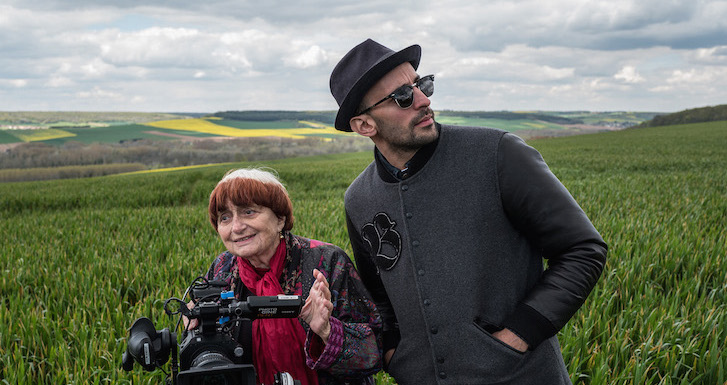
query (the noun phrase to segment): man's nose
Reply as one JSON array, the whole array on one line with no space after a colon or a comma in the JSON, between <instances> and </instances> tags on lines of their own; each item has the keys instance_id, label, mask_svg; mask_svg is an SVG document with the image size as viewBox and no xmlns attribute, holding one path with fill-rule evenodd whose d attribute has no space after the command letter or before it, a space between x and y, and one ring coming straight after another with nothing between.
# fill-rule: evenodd
<instances>
[{"instance_id":1,"label":"man's nose","mask_svg":"<svg viewBox=\"0 0 727 385\"><path fill-rule=\"evenodd\" d=\"M414 98L413 107L416 109L425 108L430 106L430 100L418 87L414 87Z\"/></svg>"}]
</instances>

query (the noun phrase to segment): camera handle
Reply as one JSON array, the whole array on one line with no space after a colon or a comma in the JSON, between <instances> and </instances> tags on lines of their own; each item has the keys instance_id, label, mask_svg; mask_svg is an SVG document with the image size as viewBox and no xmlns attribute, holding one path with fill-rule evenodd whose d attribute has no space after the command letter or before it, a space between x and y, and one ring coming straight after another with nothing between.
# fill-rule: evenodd
<instances>
[{"instance_id":1,"label":"camera handle","mask_svg":"<svg viewBox=\"0 0 727 385\"><path fill-rule=\"evenodd\" d=\"M171 374L171 379L168 377L166 381L167 385L177 385L177 378L179 370L178 361L178 349L174 348L171 352L171 360L170 364ZM176 344L177 340L176 333L172 332L171 334L171 338Z\"/></svg>"}]
</instances>

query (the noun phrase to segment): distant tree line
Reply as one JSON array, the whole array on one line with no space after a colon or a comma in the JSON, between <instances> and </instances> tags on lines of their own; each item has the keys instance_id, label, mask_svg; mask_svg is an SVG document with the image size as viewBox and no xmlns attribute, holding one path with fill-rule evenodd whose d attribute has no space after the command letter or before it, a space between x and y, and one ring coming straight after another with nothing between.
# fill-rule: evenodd
<instances>
[{"instance_id":1,"label":"distant tree line","mask_svg":"<svg viewBox=\"0 0 727 385\"><path fill-rule=\"evenodd\" d=\"M163 141L139 140L120 143L102 143L86 144L71 141L58 146L37 142L24 143L6 150L0 153L0 169L12 169L128 163L140 163L149 168L174 167L202 164L265 160L312 155L362 151L372 148L371 142L364 137L341 137L323 140L319 138L296 139L286 138L239 138L220 140L210 139L191 141L171 140Z\"/></svg>"},{"instance_id":2,"label":"distant tree line","mask_svg":"<svg viewBox=\"0 0 727 385\"><path fill-rule=\"evenodd\" d=\"M727 120L727 105L719 105L717 106L713 106L690 109L670 114L656 116L650 120L642 123L637 126L637 128L644 127L651 127L673 125L696 123L718 121L723 121Z\"/></svg>"},{"instance_id":3,"label":"distant tree line","mask_svg":"<svg viewBox=\"0 0 727 385\"><path fill-rule=\"evenodd\" d=\"M268 121L303 120L316 121L330 125L334 124L336 113L335 111L266 111L250 110L248 111L231 111L217 112L211 115L213 116L225 119L249 121Z\"/></svg>"},{"instance_id":4,"label":"distant tree line","mask_svg":"<svg viewBox=\"0 0 727 385\"><path fill-rule=\"evenodd\" d=\"M506 111L455 111L446 110L442 111L437 111L437 116L453 116L469 118L490 119L515 120L525 119L541 121L564 125L583 124L583 120L569 118L555 115L539 113L529 113L531 112L522 113Z\"/></svg>"},{"instance_id":5,"label":"distant tree line","mask_svg":"<svg viewBox=\"0 0 727 385\"><path fill-rule=\"evenodd\" d=\"M178 119L193 114L184 114L182 115L163 113L125 112L81 112L59 111L0 111L0 122L5 122L5 124L39 124L43 125L63 122L78 123L103 122L108 123L142 123L159 120Z\"/></svg>"},{"instance_id":6,"label":"distant tree line","mask_svg":"<svg viewBox=\"0 0 727 385\"><path fill-rule=\"evenodd\" d=\"M94 177L144 170L146 166L136 163L124 163L122 164L109 164L95 165L73 166L51 167L16 169L0 169L0 182L14 182L43 180L77 178Z\"/></svg>"}]
</instances>

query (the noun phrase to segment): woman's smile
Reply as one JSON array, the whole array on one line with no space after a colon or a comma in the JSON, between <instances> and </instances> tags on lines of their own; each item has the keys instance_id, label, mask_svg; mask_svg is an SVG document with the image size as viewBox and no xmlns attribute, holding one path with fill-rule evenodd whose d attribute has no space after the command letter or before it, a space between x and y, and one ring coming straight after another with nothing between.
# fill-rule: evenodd
<instances>
[{"instance_id":1,"label":"woman's smile","mask_svg":"<svg viewBox=\"0 0 727 385\"><path fill-rule=\"evenodd\" d=\"M255 235L250 235L236 240L233 242L240 243L244 242L252 238Z\"/></svg>"}]
</instances>

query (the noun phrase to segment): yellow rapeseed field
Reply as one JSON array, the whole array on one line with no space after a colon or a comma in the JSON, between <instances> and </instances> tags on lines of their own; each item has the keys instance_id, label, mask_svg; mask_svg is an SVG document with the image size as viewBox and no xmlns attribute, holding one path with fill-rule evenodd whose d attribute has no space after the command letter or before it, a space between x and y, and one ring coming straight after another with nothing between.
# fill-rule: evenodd
<instances>
[{"instance_id":1,"label":"yellow rapeseed field","mask_svg":"<svg viewBox=\"0 0 727 385\"><path fill-rule=\"evenodd\" d=\"M124 173L122 174L138 174L153 173L174 171L195 169L214 166L218 166L223 165L229 163L216 163L214 164L210 164L196 165L173 167L164 168L145 170L135 171ZM234 164L233 162L228 164Z\"/></svg>"},{"instance_id":2,"label":"yellow rapeseed field","mask_svg":"<svg viewBox=\"0 0 727 385\"><path fill-rule=\"evenodd\" d=\"M42 141L60 138L77 136L76 134L62 130L58 129L39 129L35 130L23 130L12 134L24 142L38 141Z\"/></svg>"},{"instance_id":3,"label":"yellow rapeseed field","mask_svg":"<svg viewBox=\"0 0 727 385\"><path fill-rule=\"evenodd\" d=\"M534 128L535 129L542 129L547 127L545 124L537 122L525 122L527 123L523 123L523 125Z\"/></svg>"},{"instance_id":4,"label":"yellow rapeseed field","mask_svg":"<svg viewBox=\"0 0 727 385\"><path fill-rule=\"evenodd\" d=\"M311 135L332 134L340 134L342 133L329 126L312 122L302 121L300 122L315 128L296 128L274 129L241 129L218 125L210 122L205 119L175 119L146 123L146 125L168 129L181 130L199 132L222 136L233 137L270 137L270 136L301 139Z\"/></svg>"},{"instance_id":5,"label":"yellow rapeseed field","mask_svg":"<svg viewBox=\"0 0 727 385\"><path fill-rule=\"evenodd\" d=\"M326 128L335 130L334 128L321 123L308 121L299 121L300 124L302 124L310 126L314 128L324 129Z\"/></svg>"}]
</instances>

